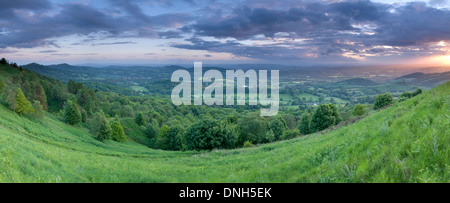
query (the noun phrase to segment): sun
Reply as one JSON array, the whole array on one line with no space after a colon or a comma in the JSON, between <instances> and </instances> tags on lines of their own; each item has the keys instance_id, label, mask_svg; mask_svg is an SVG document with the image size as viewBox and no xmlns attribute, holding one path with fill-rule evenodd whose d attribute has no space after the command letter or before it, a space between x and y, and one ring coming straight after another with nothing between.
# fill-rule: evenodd
<instances>
[{"instance_id":1,"label":"sun","mask_svg":"<svg viewBox=\"0 0 450 203\"><path fill-rule=\"evenodd\" d=\"M442 55L440 56L434 56L429 59L429 62L437 65L450 65L450 55Z\"/></svg>"}]
</instances>

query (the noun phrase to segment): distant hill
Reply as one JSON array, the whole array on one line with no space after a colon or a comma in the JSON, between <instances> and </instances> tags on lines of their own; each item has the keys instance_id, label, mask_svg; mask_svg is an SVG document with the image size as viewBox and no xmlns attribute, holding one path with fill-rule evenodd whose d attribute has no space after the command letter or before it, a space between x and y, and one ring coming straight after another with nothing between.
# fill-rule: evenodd
<instances>
[{"instance_id":1,"label":"distant hill","mask_svg":"<svg viewBox=\"0 0 450 203\"><path fill-rule=\"evenodd\" d=\"M390 83L403 84L412 84L420 86L433 87L439 85L448 81L450 81L450 72L436 73L425 74L425 73L418 72L416 73L409 74L398 78L392 79L394 80L389 81Z\"/></svg>"},{"instance_id":2,"label":"distant hill","mask_svg":"<svg viewBox=\"0 0 450 203\"><path fill-rule=\"evenodd\" d=\"M365 86L375 86L380 84L373 81L367 79L361 78L352 78L354 79L345 80L337 83L344 84L352 85Z\"/></svg>"}]
</instances>

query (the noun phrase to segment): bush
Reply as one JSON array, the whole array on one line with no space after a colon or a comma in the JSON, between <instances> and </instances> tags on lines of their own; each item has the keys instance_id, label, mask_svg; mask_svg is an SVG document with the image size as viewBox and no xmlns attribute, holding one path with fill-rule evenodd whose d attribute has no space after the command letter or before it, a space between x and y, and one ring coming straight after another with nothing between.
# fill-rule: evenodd
<instances>
[{"instance_id":1,"label":"bush","mask_svg":"<svg viewBox=\"0 0 450 203\"><path fill-rule=\"evenodd\" d=\"M378 95L375 99L374 106L374 110L377 110L383 108L392 104L393 102L393 95L392 97L391 93L384 93L386 94Z\"/></svg>"},{"instance_id":2,"label":"bush","mask_svg":"<svg viewBox=\"0 0 450 203\"><path fill-rule=\"evenodd\" d=\"M354 109L352 114L355 116L362 116L366 114L365 109L366 107L365 106L361 104L357 104Z\"/></svg>"},{"instance_id":3,"label":"bush","mask_svg":"<svg viewBox=\"0 0 450 203\"><path fill-rule=\"evenodd\" d=\"M242 147L244 148L248 148L253 146L253 143L250 141L245 141Z\"/></svg>"},{"instance_id":4,"label":"bush","mask_svg":"<svg viewBox=\"0 0 450 203\"><path fill-rule=\"evenodd\" d=\"M282 137L283 140L293 139L294 138L301 135L299 130L295 129L293 130L288 130L283 132Z\"/></svg>"}]
</instances>

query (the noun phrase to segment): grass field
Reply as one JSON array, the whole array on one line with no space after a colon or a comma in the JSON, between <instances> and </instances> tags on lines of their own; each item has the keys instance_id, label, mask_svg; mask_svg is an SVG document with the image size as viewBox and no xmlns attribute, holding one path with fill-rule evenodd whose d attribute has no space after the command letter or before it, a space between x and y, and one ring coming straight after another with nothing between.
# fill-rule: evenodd
<instances>
[{"instance_id":1,"label":"grass field","mask_svg":"<svg viewBox=\"0 0 450 203\"><path fill-rule=\"evenodd\" d=\"M389 108L366 117L359 122L324 134L320 133L291 140L236 150L218 150L210 152L169 152L150 149L142 145L131 142L121 144L111 141L103 143L96 140L83 128L69 126L50 116L40 121L18 116L1 105L0 110L0 182L446 182L450 182L450 154L448 149L450 142L450 81L439 87L402 103L397 103Z\"/></svg>"}]
</instances>

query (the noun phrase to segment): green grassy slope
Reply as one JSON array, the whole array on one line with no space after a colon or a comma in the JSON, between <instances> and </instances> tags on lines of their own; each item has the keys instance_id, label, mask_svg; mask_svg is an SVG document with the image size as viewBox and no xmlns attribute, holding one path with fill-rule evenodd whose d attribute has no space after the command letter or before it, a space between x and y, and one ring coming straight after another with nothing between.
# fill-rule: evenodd
<instances>
[{"instance_id":1,"label":"green grassy slope","mask_svg":"<svg viewBox=\"0 0 450 203\"><path fill-rule=\"evenodd\" d=\"M0 182L446 182L450 182L450 154L448 149L450 142L450 81L432 90L402 103L396 104L389 108L364 118L358 123L337 129L326 134L316 134L291 140L244 149L200 153L192 152L168 152L153 150L132 142L124 144L112 142L101 143L92 138L84 129L68 126L52 118L47 118L39 122L19 117L4 107L0 106Z\"/></svg>"}]
</instances>

